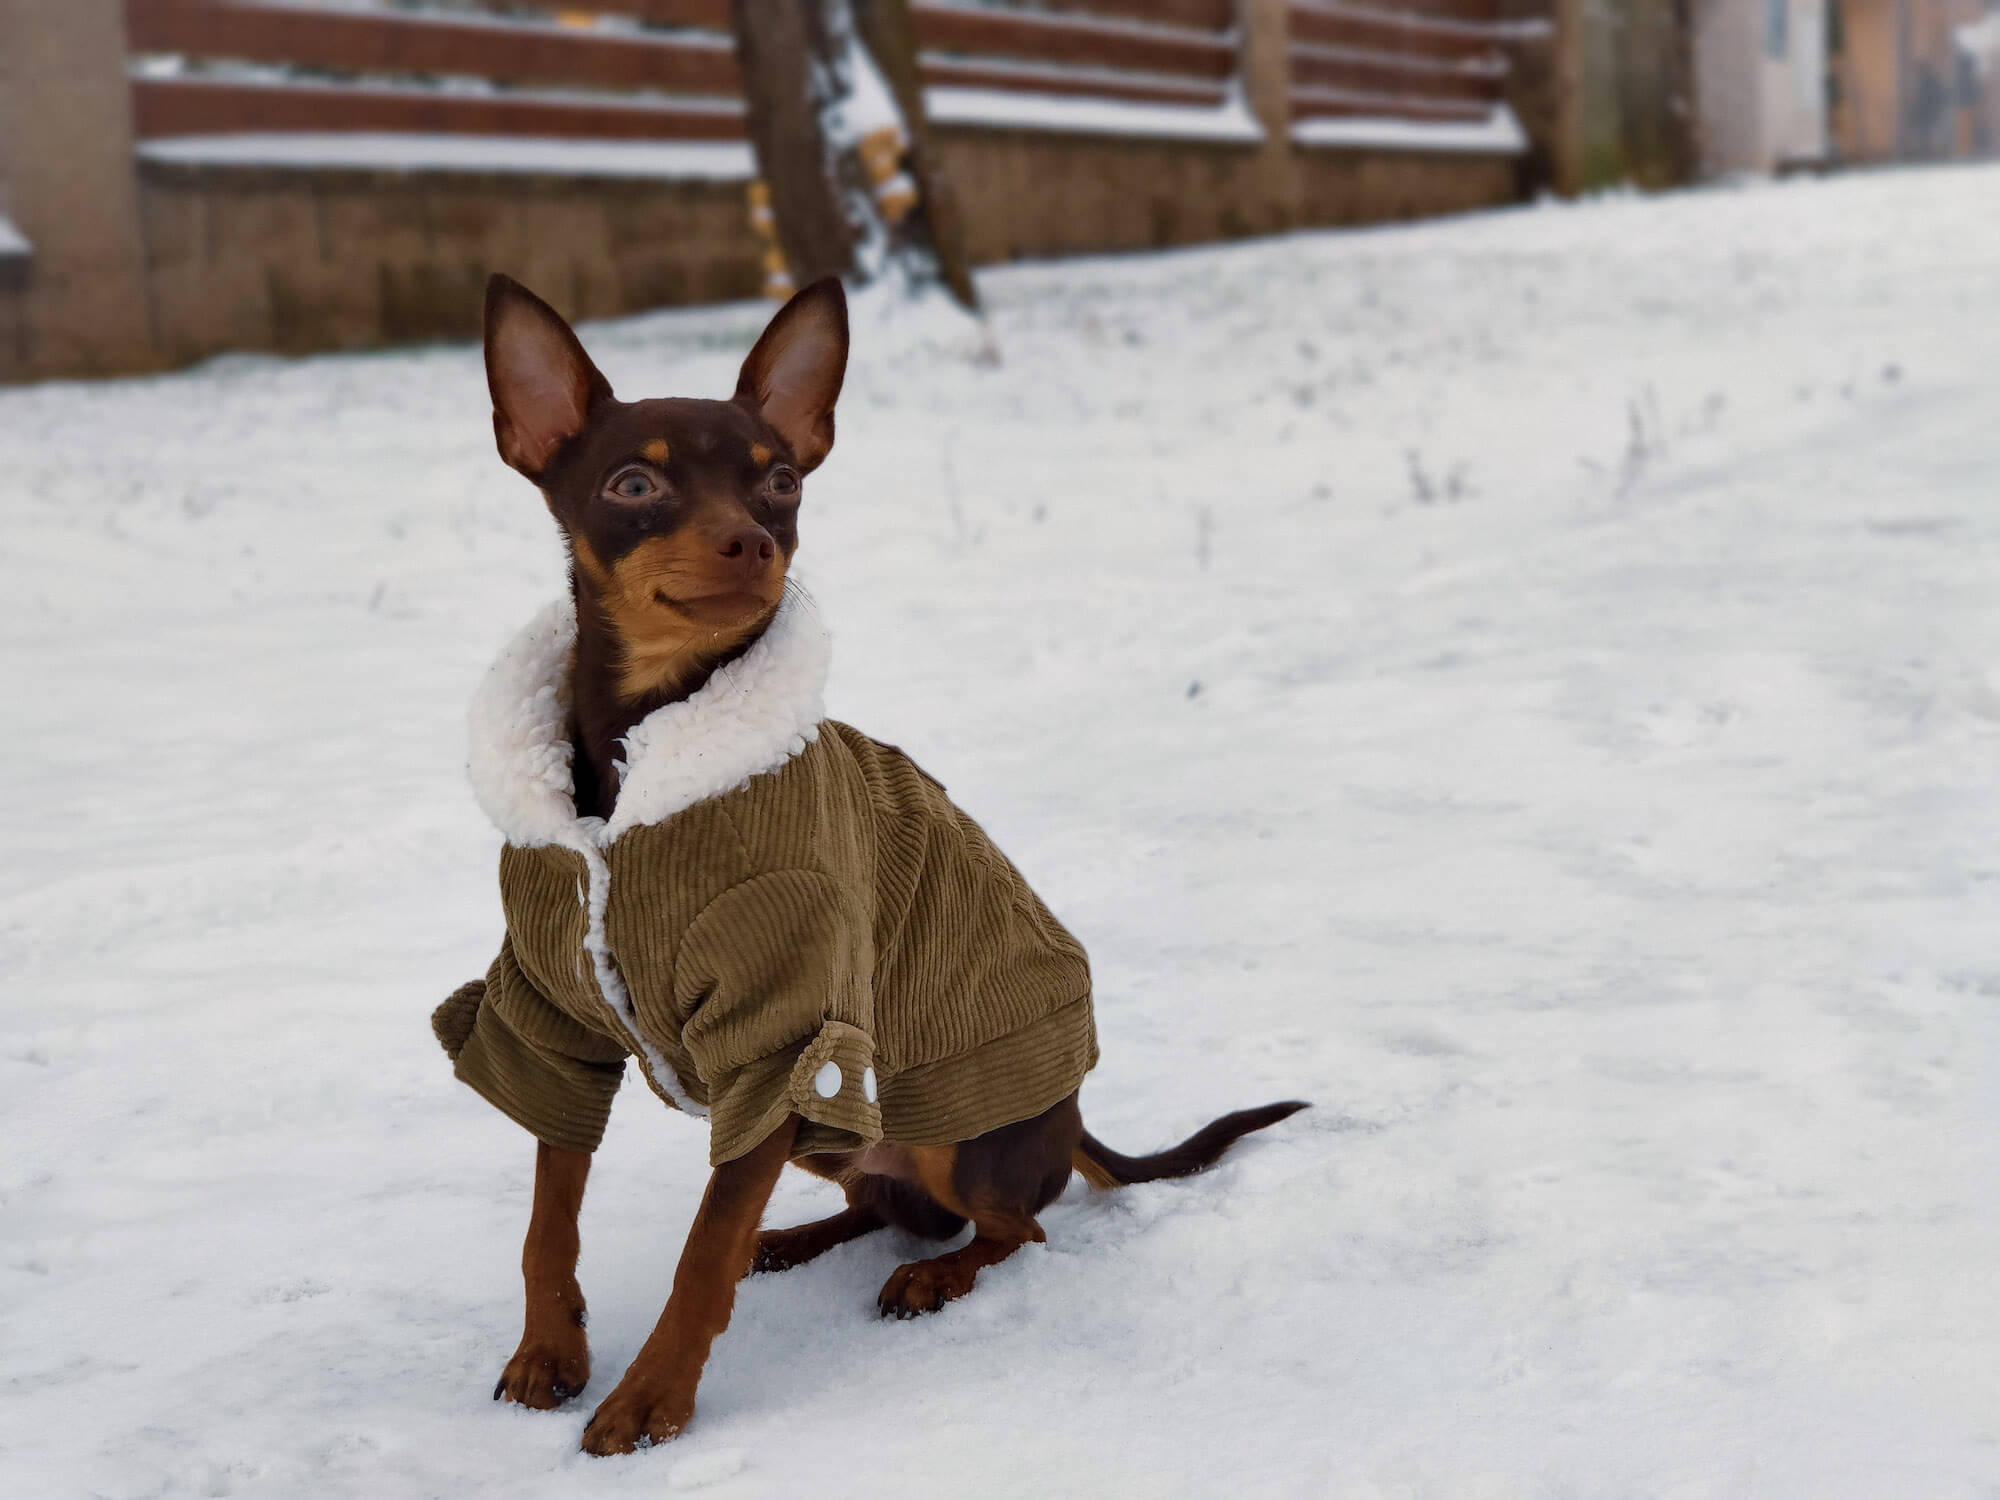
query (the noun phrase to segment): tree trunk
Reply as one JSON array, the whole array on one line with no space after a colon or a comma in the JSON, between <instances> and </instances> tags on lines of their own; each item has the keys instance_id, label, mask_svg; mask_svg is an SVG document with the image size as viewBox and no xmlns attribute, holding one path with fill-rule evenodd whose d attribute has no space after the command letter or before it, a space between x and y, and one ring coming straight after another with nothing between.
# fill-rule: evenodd
<instances>
[{"instance_id":1,"label":"tree trunk","mask_svg":"<svg viewBox=\"0 0 2000 1500\"><path fill-rule=\"evenodd\" d=\"M912 289L941 284L966 308L977 307L954 201L935 169L927 145L914 33L905 0L733 0L732 10L751 141L755 147L776 250L782 254L771 289L802 284L831 273L861 285L892 275Z\"/></svg>"}]
</instances>

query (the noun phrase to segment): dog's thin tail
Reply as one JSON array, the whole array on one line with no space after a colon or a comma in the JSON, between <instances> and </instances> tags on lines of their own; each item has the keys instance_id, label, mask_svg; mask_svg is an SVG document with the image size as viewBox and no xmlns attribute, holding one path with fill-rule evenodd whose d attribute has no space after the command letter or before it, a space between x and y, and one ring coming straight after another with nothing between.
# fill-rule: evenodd
<instances>
[{"instance_id":1,"label":"dog's thin tail","mask_svg":"<svg viewBox=\"0 0 2000 1500\"><path fill-rule=\"evenodd\" d=\"M1245 1135L1270 1126L1309 1106L1306 1101L1290 1100L1234 1112L1213 1121L1176 1146L1148 1156L1128 1157L1112 1150L1085 1131L1072 1156L1072 1167L1095 1189L1104 1190L1116 1187L1192 1175L1212 1165L1232 1144Z\"/></svg>"}]
</instances>

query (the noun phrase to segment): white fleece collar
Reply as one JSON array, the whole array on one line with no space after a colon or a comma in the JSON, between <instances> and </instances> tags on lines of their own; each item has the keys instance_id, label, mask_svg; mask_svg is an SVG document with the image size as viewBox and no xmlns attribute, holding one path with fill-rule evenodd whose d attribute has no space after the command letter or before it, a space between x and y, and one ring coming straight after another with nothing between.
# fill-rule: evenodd
<instances>
[{"instance_id":1,"label":"white fleece collar","mask_svg":"<svg viewBox=\"0 0 2000 1500\"><path fill-rule=\"evenodd\" d=\"M511 641L487 673L471 704L469 774L479 805L509 842L518 846L604 847L631 828L661 822L694 804L730 792L752 778L781 767L818 737L831 642L804 591L789 586L772 623L741 659L719 670L689 699L659 708L634 727L624 741L626 770L609 820L576 817L566 684L576 631L573 601L565 598L546 607Z\"/></svg>"}]
</instances>

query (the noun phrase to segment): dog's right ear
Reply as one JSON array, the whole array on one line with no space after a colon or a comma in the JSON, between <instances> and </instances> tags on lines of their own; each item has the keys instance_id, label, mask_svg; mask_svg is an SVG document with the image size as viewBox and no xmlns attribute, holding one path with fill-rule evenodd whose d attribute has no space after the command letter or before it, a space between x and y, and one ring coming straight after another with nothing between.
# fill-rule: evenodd
<instances>
[{"instance_id":1,"label":"dog's right ear","mask_svg":"<svg viewBox=\"0 0 2000 1500\"><path fill-rule=\"evenodd\" d=\"M611 387L586 354L571 328L552 308L512 278L496 273L488 279L484 312L484 359L494 412L494 427L499 453L508 464L538 483L552 454L582 430L593 407L612 399Z\"/></svg>"},{"instance_id":2,"label":"dog's right ear","mask_svg":"<svg viewBox=\"0 0 2000 1500\"><path fill-rule=\"evenodd\" d=\"M735 399L758 413L789 446L800 471L809 472L825 459L834 441L834 407L841 390L850 346L846 297L840 279L829 275L795 294L770 322L742 366Z\"/></svg>"}]
</instances>

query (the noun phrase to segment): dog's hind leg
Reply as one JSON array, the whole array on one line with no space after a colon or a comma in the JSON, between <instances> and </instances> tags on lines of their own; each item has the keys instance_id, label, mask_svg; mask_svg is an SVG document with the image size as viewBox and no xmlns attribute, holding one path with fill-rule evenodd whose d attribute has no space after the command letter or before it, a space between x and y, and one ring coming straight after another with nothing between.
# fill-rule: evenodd
<instances>
[{"instance_id":1,"label":"dog's hind leg","mask_svg":"<svg viewBox=\"0 0 2000 1500\"><path fill-rule=\"evenodd\" d=\"M1072 1172L1071 1158L1083 1135L1075 1094L1038 1116L997 1129L954 1147L910 1149L917 1180L930 1197L952 1213L973 1221L975 1239L954 1252L899 1267L882 1289L877 1302L884 1315L905 1318L931 1312L971 1290L978 1272L1007 1258L1023 1245L1046 1240L1035 1216L1061 1193Z\"/></svg>"},{"instance_id":2,"label":"dog's hind leg","mask_svg":"<svg viewBox=\"0 0 2000 1500\"><path fill-rule=\"evenodd\" d=\"M883 1173L856 1169L849 1158L841 1171L824 1170L828 1157L798 1162L806 1169L843 1185L850 1207L826 1219L787 1229L761 1231L750 1273L786 1271L883 1227L897 1227L925 1239L950 1239L964 1228L966 1218L945 1208L912 1181ZM890 1151L888 1158L901 1164L909 1160L906 1152Z\"/></svg>"},{"instance_id":3,"label":"dog's hind leg","mask_svg":"<svg viewBox=\"0 0 2000 1500\"><path fill-rule=\"evenodd\" d=\"M757 1238L756 1251L747 1275L785 1271L806 1263L845 1243L886 1227L887 1222L870 1204L853 1205L829 1218L786 1229L761 1231Z\"/></svg>"},{"instance_id":4,"label":"dog's hind leg","mask_svg":"<svg viewBox=\"0 0 2000 1500\"><path fill-rule=\"evenodd\" d=\"M533 1202L522 1259L526 1306L523 1337L494 1390L494 1398L541 1409L555 1409L586 1386L590 1370L584 1300L575 1277L579 1248L578 1215L591 1160L590 1154L566 1151L538 1142Z\"/></svg>"},{"instance_id":5,"label":"dog's hind leg","mask_svg":"<svg viewBox=\"0 0 2000 1500\"><path fill-rule=\"evenodd\" d=\"M981 1225L972 1241L954 1252L898 1267L879 1293L878 1306L884 1316L909 1318L935 1311L971 1290L978 1272L1009 1257L1025 1243L1044 1241L1046 1236L1031 1219L1024 1226L1033 1233L1023 1234L1019 1224Z\"/></svg>"}]
</instances>

